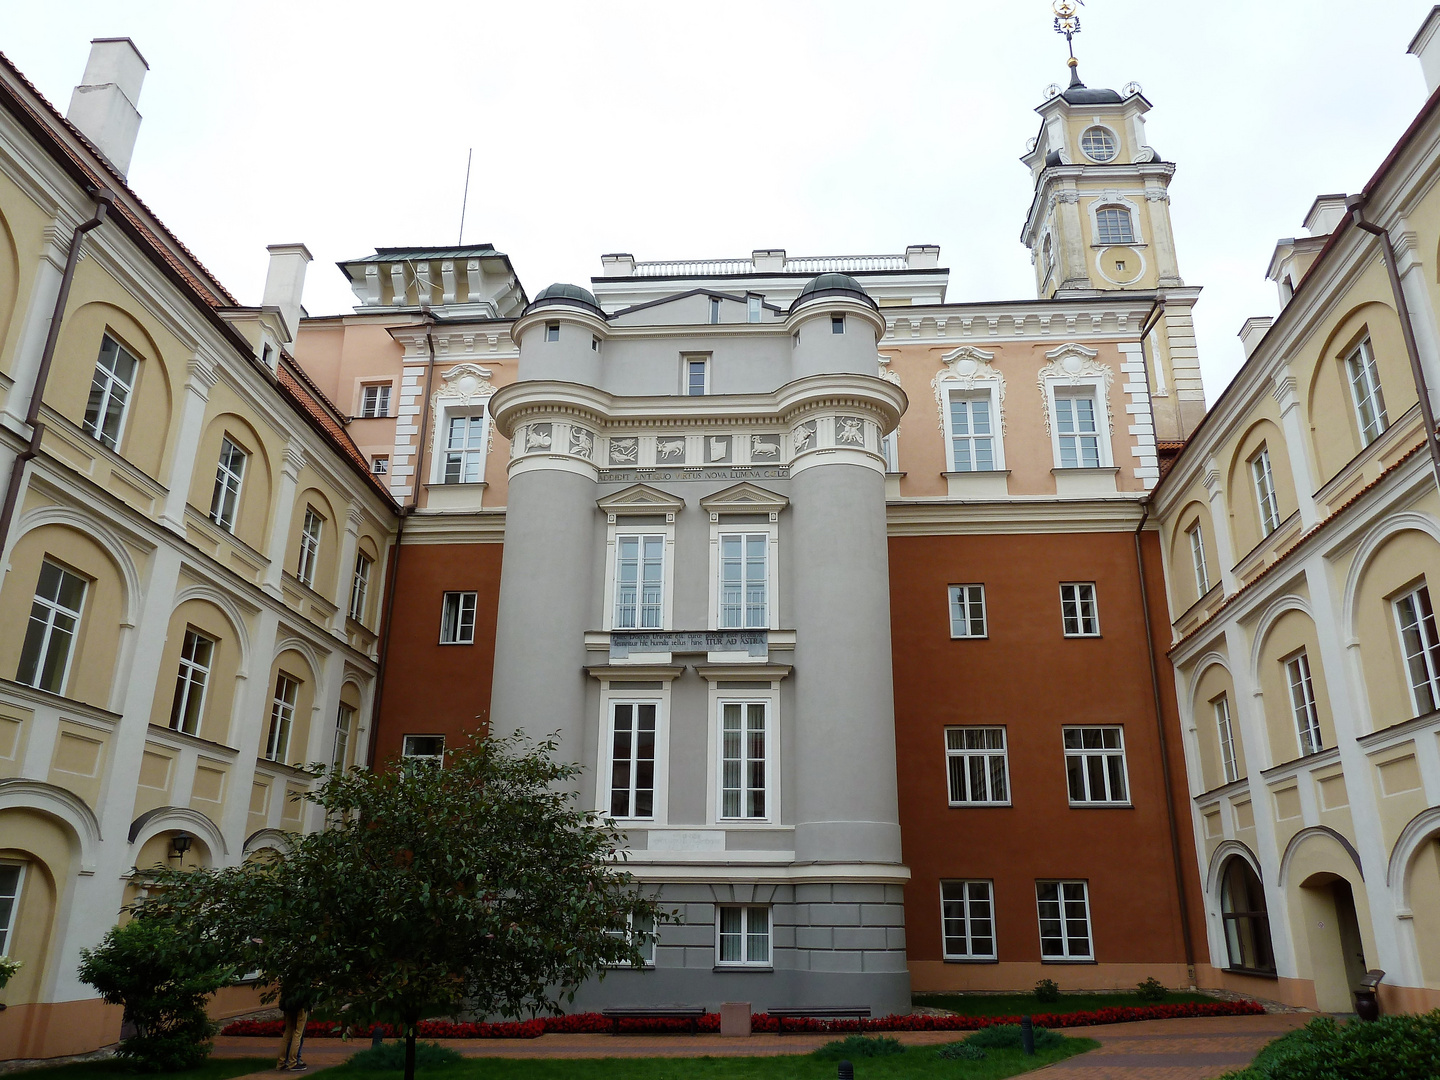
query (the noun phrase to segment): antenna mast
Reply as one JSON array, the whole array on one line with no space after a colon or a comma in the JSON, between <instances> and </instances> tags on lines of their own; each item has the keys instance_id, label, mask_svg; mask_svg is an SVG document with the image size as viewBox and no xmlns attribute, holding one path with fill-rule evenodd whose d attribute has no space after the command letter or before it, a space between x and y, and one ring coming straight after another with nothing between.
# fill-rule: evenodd
<instances>
[{"instance_id":1,"label":"antenna mast","mask_svg":"<svg viewBox=\"0 0 1440 1080\"><path fill-rule=\"evenodd\" d=\"M467 162L460 220L459 236L457 238L457 246L463 245L463 232L468 196L468 191L471 167L471 160L473 156L473 147L467 151Z\"/></svg>"}]
</instances>

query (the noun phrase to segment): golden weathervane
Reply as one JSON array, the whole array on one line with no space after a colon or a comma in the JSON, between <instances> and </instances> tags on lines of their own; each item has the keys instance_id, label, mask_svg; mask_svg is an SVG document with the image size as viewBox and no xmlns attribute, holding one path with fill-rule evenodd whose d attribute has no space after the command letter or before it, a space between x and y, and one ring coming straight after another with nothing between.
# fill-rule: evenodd
<instances>
[{"instance_id":1,"label":"golden weathervane","mask_svg":"<svg viewBox=\"0 0 1440 1080\"><path fill-rule=\"evenodd\" d=\"M1078 6L1083 6L1084 0L1054 0L1052 7L1054 14L1054 30L1065 37L1069 51L1068 65L1073 69L1079 65L1073 51L1073 36L1081 31L1081 24L1078 14Z\"/></svg>"}]
</instances>

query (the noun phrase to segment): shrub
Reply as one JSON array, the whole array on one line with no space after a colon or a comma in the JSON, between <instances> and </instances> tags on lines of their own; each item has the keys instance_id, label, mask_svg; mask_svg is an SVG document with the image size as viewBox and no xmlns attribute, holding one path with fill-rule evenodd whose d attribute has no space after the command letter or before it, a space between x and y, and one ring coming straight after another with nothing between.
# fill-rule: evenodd
<instances>
[{"instance_id":1,"label":"shrub","mask_svg":"<svg viewBox=\"0 0 1440 1080\"><path fill-rule=\"evenodd\" d=\"M1023 1049L1023 1039L1021 1026L1006 1024L983 1028L966 1040L967 1044L986 1049ZM1035 1049L1039 1051L1057 1048L1063 1044L1065 1038L1058 1033L1047 1028L1037 1026L1033 1028Z\"/></svg>"},{"instance_id":2,"label":"shrub","mask_svg":"<svg viewBox=\"0 0 1440 1080\"><path fill-rule=\"evenodd\" d=\"M1427 1014L1389 1016L1372 1023L1353 1021L1342 1026L1329 1017L1319 1018L1266 1046L1248 1069L1227 1075L1233 1080L1432 1080L1440 1074L1440 1009Z\"/></svg>"},{"instance_id":3,"label":"shrub","mask_svg":"<svg viewBox=\"0 0 1440 1080\"><path fill-rule=\"evenodd\" d=\"M10 980L23 966L23 962L17 959L0 956L0 989L4 988Z\"/></svg>"},{"instance_id":4,"label":"shrub","mask_svg":"<svg viewBox=\"0 0 1440 1080\"><path fill-rule=\"evenodd\" d=\"M1163 1001L1168 993L1167 988L1152 976L1137 985L1136 992L1138 997L1143 1001L1156 1002Z\"/></svg>"},{"instance_id":5,"label":"shrub","mask_svg":"<svg viewBox=\"0 0 1440 1080\"><path fill-rule=\"evenodd\" d=\"M193 1068L205 1062L216 1026L205 1013L205 1002L216 990L232 981L232 972L216 964L172 928L153 920L135 917L123 926L112 927L96 949L82 949L78 973L82 981L94 987L106 1003L123 1005L137 1033L121 1042L116 1057L138 1071L165 1072Z\"/></svg>"},{"instance_id":6,"label":"shrub","mask_svg":"<svg viewBox=\"0 0 1440 1080\"><path fill-rule=\"evenodd\" d=\"M813 1052L813 1056L825 1060L843 1060L882 1057L903 1053L904 1047L898 1040L890 1037L871 1038L859 1035L852 1035L844 1039L828 1043Z\"/></svg>"},{"instance_id":7,"label":"shrub","mask_svg":"<svg viewBox=\"0 0 1440 1080\"><path fill-rule=\"evenodd\" d=\"M937 1052L939 1058L950 1060L967 1060L974 1061L985 1060L986 1055L984 1050L968 1041L962 1041L941 1046Z\"/></svg>"},{"instance_id":8,"label":"shrub","mask_svg":"<svg viewBox=\"0 0 1440 1080\"><path fill-rule=\"evenodd\" d=\"M1060 1000L1061 994L1059 986L1054 980L1046 978L1036 982L1033 992L1036 999L1041 1002L1051 1003Z\"/></svg>"},{"instance_id":9,"label":"shrub","mask_svg":"<svg viewBox=\"0 0 1440 1080\"><path fill-rule=\"evenodd\" d=\"M348 1063L353 1068L368 1071L402 1071L405 1067L406 1046L403 1041L387 1042L352 1055ZM451 1065L464 1060L459 1052L432 1042L416 1042L415 1049L415 1062L417 1070Z\"/></svg>"}]
</instances>

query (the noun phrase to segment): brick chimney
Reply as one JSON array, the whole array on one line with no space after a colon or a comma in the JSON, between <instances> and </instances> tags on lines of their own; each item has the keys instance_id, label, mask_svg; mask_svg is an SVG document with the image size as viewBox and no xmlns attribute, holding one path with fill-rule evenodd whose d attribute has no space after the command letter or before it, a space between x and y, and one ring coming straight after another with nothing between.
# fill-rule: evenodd
<instances>
[{"instance_id":1,"label":"brick chimney","mask_svg":"<svg viewBox=\"0 0 1440 1080\"><path fill-rule=\"evenodd\" d=\"M148 65L130 38L94 38L81 83L74 89L67 117L95 146L123 178L128 173L141 119L137 105Z\"/></svg>"}]
</instances>

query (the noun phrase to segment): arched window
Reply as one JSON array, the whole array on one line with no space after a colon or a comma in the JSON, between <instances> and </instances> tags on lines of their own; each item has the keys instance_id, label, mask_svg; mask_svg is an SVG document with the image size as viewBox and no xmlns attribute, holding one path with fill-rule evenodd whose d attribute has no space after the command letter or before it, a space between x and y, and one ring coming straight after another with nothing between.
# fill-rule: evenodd
<instances>
[{"instance_id":1,"label":"arched window","mask_svg":"<svg viewBox=\"0 0 1440 1080\"><path fill-rule=\"evenodd\" d=\"M1130 210L1120 207L1106 207L1096 211L1096 243L1103 245L1126 245L1136 243Z\"/></svg>"},{"instance_id":2,"label":"arched window","mask_svg":"<svg viewBox=\"0 0 1440 1080\"><path fill-rule=\"evenodd\" d=\"M1269 919L1261 881L1246 860L1236 855L1227 862L1222 875L1221 905L1230 969L1275 973L1276 969L1271 942Z\"/></svg>"}]
</instances>

